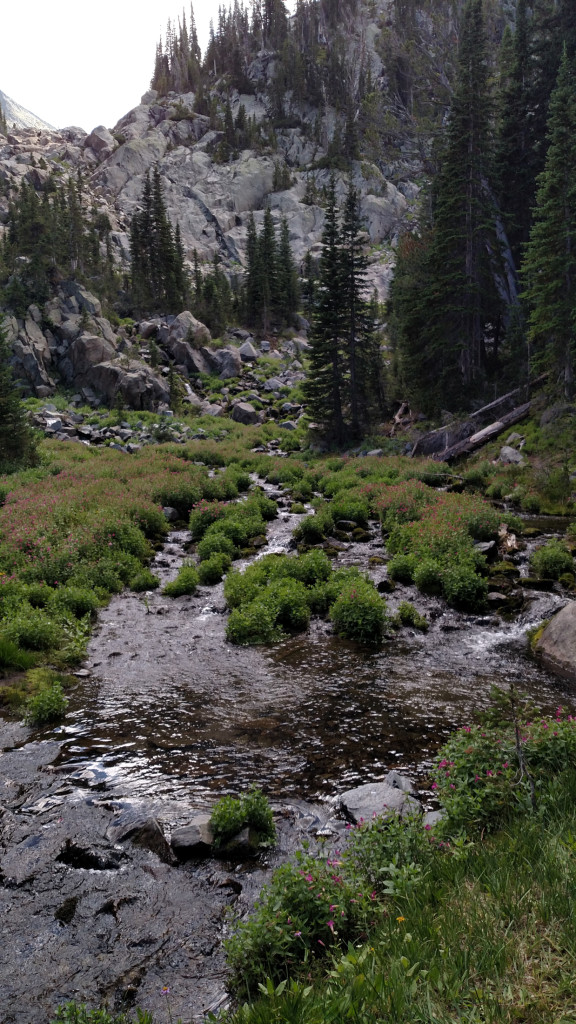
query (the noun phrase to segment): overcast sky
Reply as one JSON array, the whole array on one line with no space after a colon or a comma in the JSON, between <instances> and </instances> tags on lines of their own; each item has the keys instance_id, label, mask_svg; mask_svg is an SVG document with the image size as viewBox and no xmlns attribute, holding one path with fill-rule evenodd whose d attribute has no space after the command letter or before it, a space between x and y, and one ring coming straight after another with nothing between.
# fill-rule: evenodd
<instances>
[{"instance_id":1,"label":"overcast sky","mask_svg":"<svg viewBox=\"0 0 576 1024\"><path fill-rule=\"evenodd\" d=\"M169 19L176 20L184 8L188 17L190 0L97 0L94 4L81 0L11 0L4 4L1 17L2 53L0 60L0 89L12 99L55 127L78 126L88 131L101 124L111 129L119 119L140 101L142 94L147 91L153 71L156 44ZM211 17L216 21L220 0L195 0L194 9L200 43L204 51Z\"/></svg>"}]
</instances>

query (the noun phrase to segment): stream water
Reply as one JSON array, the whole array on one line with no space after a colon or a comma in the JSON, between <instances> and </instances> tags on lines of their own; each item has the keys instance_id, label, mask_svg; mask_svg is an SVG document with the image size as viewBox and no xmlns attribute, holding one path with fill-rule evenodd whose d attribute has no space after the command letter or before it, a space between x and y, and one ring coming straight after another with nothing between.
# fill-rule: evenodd
<instances>
[{"instance_id":1,"label":"stream water","mask_svg":"<svg viewBox=\"0 0 576 1024\"><path fill-rule=\"evenodd\" d=\"M168 797L202 808L224 793L238 793L255 783L277 800L299 797L313 801L381 776L392 766L421 776L442 740L488 702L491 685L514 685L530 694L543 711L553 711L561 703L576 708L576 693L538 667L527 651L526 630L565 603L561 593L528 592L522 613L510 624L492 616L463 616L402 586L387 598L390 612L406 597L428 613L432 625L427 635L408 629L389 637L380 649L337 639L328 623L317 620L309 631L269 648L235 648L225 642L225 604L221 586L203 589L199 596L168 601L159 594L118 596L103 614L89 654L90 679L78 688L67 716L61 765L71 772L95 771L110 790ZM190 538L186 531L173 533L153 568L164 580L173 578ZM285 511L270 524L266 552L288 550L297 517ZM338 557L338 565L357 564L367 567L369 554L381 553L382 543L374 527L371 544L350 544ZM376 582L385 576L384 566L371 570Z\"/></svg>"},{"instance_id":2,"label":"stream water","mask_svg":"<svg viewBox=\"0 0 576 1024\"><path fill-rule=\"evenodd\" d=\"M517 685L548 713L561 704L576 712L576 692L541 669L527 653L526 630L565 604L563 592L525 592L523 607L512 622L496 616L464 616L410 588L399 587L386 598L392 615L401 600L410 600L431 620L428 634L405 629L388 637L380 649L337 639L327 621L315 620L309 631L270 647L233 647L225 641L226 609L222 586L200 588L197 595L170 600L160 593L118 595L101 614L62 727L33 731L0 720L0 938L2 942L0 1024L45 1024L68 998L122 1010L137 1006L151 1011L159 1024L169 1019L163 986L171 987L170 1019L197 1021L226 1000L224 959L220 942L226 906L238 899L244 913L266 879L267 865L175 864L162 836L226 793L238 794L253 783L264 788L280 812L277 863L333 813L326 799L396 768L423 782L434 753L448 733L488 703L491 685ZM175 577L191 543L188 531L173 531L152 567L164 583ZM280 497L280 516L270 524L265 552L290 550L296 522L287 498ZM383 555L383 543L374 524L370 543L341 545L336 564L368 566L369 555ZM385 564L370 569L376 584L386 579ZM129 841L144 822L145 842ZM562 523L542 523L538 528L558 532Z\"/></svg>"}]
</instances>

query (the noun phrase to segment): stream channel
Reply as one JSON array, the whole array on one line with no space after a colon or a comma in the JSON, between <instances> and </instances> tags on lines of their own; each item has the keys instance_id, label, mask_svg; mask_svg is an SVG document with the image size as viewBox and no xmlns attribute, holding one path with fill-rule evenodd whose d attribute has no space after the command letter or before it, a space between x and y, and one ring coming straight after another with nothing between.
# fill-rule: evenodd
<instances>
[{"instance_id":1,"label":"stream channel","mask_svg":"<svg viewBox=\"0 0 576 1024\"><path fill-rule=\"evenodd\" d=\"M515 684L549 714L559 705L576 712L576 692L538 666L527 651L526 630L567 603L563 591L526 591L522 608L510 622L494 615L466 616L401 585L385 598L392 615L401 600L410 600L431 620L428 634L405 628L374 649L335 638L329 622L313 620L310 630L271 647L234 647L225 641L226 611L222 584L177 599L123 592L102 611L62 726L36 731L0 718L0 905L2 942L0 1024L48 1024L59 1004L71 999L121 1010L137 1005L154 1013L155 1024L181 1017L185 1024L226 1003L225 968L221 940L230 904L242 913L251 906L270 869L318 831L339 832L331 799L356 785L381 778L393 767L423 784L432 758L447 735L489 702L490 686ZM237 795L253 784L262 787L273 803L279 825L279 847L261 863L229 864L219 861L176 865L164 837L225 794ZM289 513L290 499L269 485L266 492L279 501L279 517L270 524L264 553L289 551L298 516ZM187 530L174 530L151 566L164 584L175 577L191 539ZM336 564L368 566L368 557L385 553L378 528L372 523L370 543L341 545ZM538 545L563 524L539 521ZM386 578L385 564L369 569L376 584ZM531 540L519 566L525 576Z\"/></svg>"}]
</instances>

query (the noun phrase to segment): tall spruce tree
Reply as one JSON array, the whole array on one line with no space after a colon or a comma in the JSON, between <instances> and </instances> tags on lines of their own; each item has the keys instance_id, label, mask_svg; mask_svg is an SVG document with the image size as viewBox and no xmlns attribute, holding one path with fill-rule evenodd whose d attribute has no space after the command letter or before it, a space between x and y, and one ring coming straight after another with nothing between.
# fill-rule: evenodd
<instances>
[{"instance_id":1,"label":"tall spruce tree","mask_svg":"<svg viewBox=\"0 0 576 1024\"><path fill-rule=\"evenodd\" d=\"M13 378L9 360L11 353L4 333L0 325L0 473L5 473L36 464L37 456L35 435L28 422L22 402Z\"/></svg>"},{"instance_id":2,"label":"tall spruce tree","mask_svg":"<svg viewBox=\"0 0 576 1024\"><path fill-rule=\"evenodd\" d=\"M167 309L172 310L185 308L188 295L188 283L184 263L184 254L179 229L173 229L167 213L159 170L155 169L152 178L148 173L143 188L140 211L133 216L131 226L131 263L132 295L134 307L138 310Z\"/></svg>"},{"instance_id":3,"label":"tall spruce tree","mask_svg":"<svg viewBox=\"0 0 576 1024\"><path fill-rule=\"evenodd\" d=\"M338 445L343 445L347 434L344 416L345 370L342 311L342 270L335 182L333 177L328 188L319 272L316 293L316 303L312 318L310 362L309 374L303 388L310 413L322 428L328 439Z\"/></svg>"},{"instance_id":4,"label":"tall spruce tree","mask_svg":"<svg viewBox=\"0 0 576 1024\"><path fill-rule=\"evenodd\" d=\"M367 262L365 251L366 240L362 231L358 194L353 186L348 189L341 226L338 217L335 182L332 177L328 191L322 253L312 321L310 363L310 372L305 388L310 413L322 426L328 438L338 445L361 438L375 414L383 412L382 361L376 331L373 305L365 296Z\"/></svg>"},{"instance_id":5,"label":"tall spruce tree","mask_svg":"<svg viewBox=\"0 0 576 1024\"><path fill-rule=\"evenodd\" d=\"M526 285L525 297L529 307L529 335L536 363L552 370L555 380L559 380L565 396L570 399L574 396L574 364L576 344L576 179L574 171L576 164L576 70L565 49L556 86L551 99L548 128L548 147L545 168L539 178L534 221L523 267L523 276Z\"/></svg>"},{"instance_id":6,"label":"tall spruce tree","mask_svg":"<svg viewBox=\"0 0 576 1024\"><path fill-rule=\"evenodd\" d=\"M482 5L482 0L469 0L464 11L456 81L439 173L433 188L431 224L424 225L422 242L406 251L406 259L399 262L390 300L395 308L393 339L405 371L426 369L426 381L407 381L413 393L428 387L436 411L443 406L461 408L470 396L480 391L488 363L487 338L496 349L503 305L499 285L504 277L497 214L491 186L492 168L491 98ZM415 309L408 310L407 296L415 303ZM410 277L406 284L400 279L404 270Z\"/></svg>"}]
</instances>

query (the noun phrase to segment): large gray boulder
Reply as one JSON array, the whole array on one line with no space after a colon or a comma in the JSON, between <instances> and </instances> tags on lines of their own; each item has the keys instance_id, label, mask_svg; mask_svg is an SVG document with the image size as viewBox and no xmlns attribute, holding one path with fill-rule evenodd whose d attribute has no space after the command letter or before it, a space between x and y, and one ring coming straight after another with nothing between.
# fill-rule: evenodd
<instances>
[{"instance_id":1,"label":"large gray boulder","mask_svg":"<svg viewBox=\"0 0 576 1024\"><path fill-rule=\"evenodd\" d=\"M83 383L92 383L91 372L95 365L109 361L117 355L114 346L104 338L94 335L83 334L72 343L70 350L70 358L72 363L74 379L79 385Z\"/></svg>"},{"instance_id":2,"label":"large gray boulder","mask_svg":"<svg viewBox=\"0 0 576 1024\"><path fill-rule=\"evenodd\" d=\"M211 373L211 367L202 352L197 350L190 345L187 341L168 338L163 347L173 360L177 366L183 367L188 375L207 374Z\"/></svg>"},{"instance_id":3,"label":"large gray boulder","mask_svg":"<svg viewBox=\"0 0 576 1024\"><path fill-rule=\"evenodd\" d=\"M247 425L252 425L258 423L260 418L258 411L248 402L239 402L234 406L231 417L235 421Z\"/></svg>"},{"instance_id":4,"label":"large gray boulder","mask_svg":"<svg viewBox=\"0 0 576 1024\"><path fill-rule=\"evenodd\" d=\"M554 616L544 630L536 646L536 653L540 656L543 665L555 674L571 682L576 684L576 602L571 602Z\"/></svg>"},{"instance_id":5,"label":"large gray boulder","mask_svg":"<svg viewBox=\"0 0 576 1024\"><path fill-rule=\"evenodd\" d=\"M242 360L238 349L232 347L213 351L207 348L202 348L201 352L210 367L211 372L218 375L222 379L228 379L240 376L242 369Z\"/></svg>"},{"instance_id":6,"label":"large gray boulder","mask_svg":"<svg viewBox=\"0 0 576 1024\"><path fill-rule=\"evenodd\" d=\"M84 141L84 147L90 149L100 161L104 159L112 154L117 145L116 141L109 130L103 126L98 126L88 135Z\"/></svg>"},{"instance_id":7,"label":"large gray boulder","mask_svg":"<svg viewBox=\"0 0 576 1024\"><path fill-rule=\"evenodd\" d=\"M210 331L202 322L196 319L190 311L184 311L178 315L170 326L168 333L168 341L187 341L198 346L206 345L210 343L211 339Z\"/></svg>"},{"instance_id":8,"label":"large gray boulder","mask_svg":"<svg viewBox=\"0 0 576 1024\"><path fill-rule=\"evenodd\" d=\"M344 793L339 798L340 806L350 821L357 825L360 821L368 821L374 817L387 816L395 814L402 818L418 814L422 811L419 802L398 786L383 782L375 782L366 784Z\"/></svg>"},{"instance_id":9,"label":"large gray boulder","mask_svg":"<svg viewBox=\"0 0 576 1024\"><path fill-rule=\"evenodd\" d=\"M90 385L104 396L109 403L113 402L119 394L125 405L136 410L155 410L160 403L169 404L170 394L167 382L155 374L151 368L137 361L130 361L127 367L115 362L104 362L92 367L90 375Z\"/></svg>"}]
</instances>

